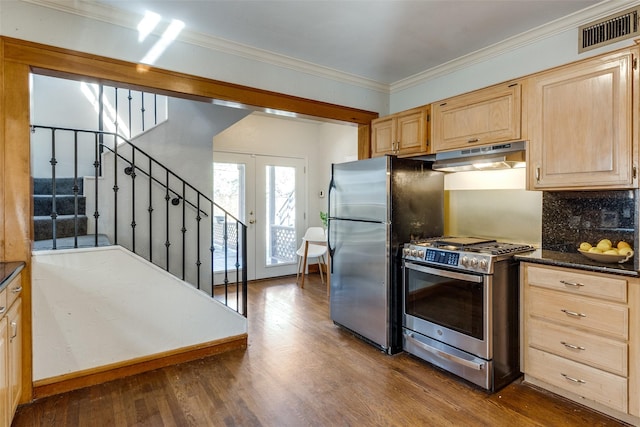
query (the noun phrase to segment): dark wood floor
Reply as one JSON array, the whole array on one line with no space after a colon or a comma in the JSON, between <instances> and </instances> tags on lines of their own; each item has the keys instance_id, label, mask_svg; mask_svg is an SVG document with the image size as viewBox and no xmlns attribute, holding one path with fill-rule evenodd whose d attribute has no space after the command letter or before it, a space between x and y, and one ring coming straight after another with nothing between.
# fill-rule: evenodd
<instances>
[{"instance_id":1,"label":"dark wood floor","mask_svg":"<svg viewBox=\"0 0 640 427\"><path fill-rule=\"evenodd\" d=\"M388 356L335 326L329 318L325 289L315 275L311 275L303 290L296 286L294 277L250 284L249 315L249 345L247 351L237 351L167 368L40 400L19 408L13 426L312 426L612 426L623 425L607 417L517 381L495 394L489 394L404 353Z\"/></svg>"}]
</instances>

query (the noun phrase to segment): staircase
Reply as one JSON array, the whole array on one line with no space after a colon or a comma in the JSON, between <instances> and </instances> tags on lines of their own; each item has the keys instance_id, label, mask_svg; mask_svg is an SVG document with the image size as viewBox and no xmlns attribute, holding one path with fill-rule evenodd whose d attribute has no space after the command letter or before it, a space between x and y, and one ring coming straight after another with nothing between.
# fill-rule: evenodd
<instances>
[{"instance_id":1,"label":"staircase","mask_svg":"<svg viewBox=\"0 0 640 427\"><path fill-rule=\"evenodd\" d=\"M86 198L83 194L83 179L78 177L77 198L77 217L76 213L76 196L74 192L74 178L56 178L55 183L55 246L54 242L53 223L52 217L54 197L53 193L54 187L52 178L33 178L34 217L34 250L72 248L76 247L76 233L78 237L77 247L90 247L95 246L95 236L87 234ZM104 236L99 236L101 242L100 246L108 245L109 243Z\"/></svg>"}]
</instances>

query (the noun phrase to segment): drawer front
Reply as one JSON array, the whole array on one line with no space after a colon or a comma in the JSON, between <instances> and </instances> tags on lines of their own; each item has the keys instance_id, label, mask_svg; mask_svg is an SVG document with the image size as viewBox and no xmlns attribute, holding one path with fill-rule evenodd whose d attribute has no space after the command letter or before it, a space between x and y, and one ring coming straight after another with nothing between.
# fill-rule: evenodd
<instances>
[{"instance_id":1,"label":"drawer front","mask_svg":"<svg viewBox=\"0 0 640 427\"><path fill-rule=\"evenodd\" d=\"M527 302L530 315L560 322L564 324L590 331L606 334L623 340L628 340L629 311L627 306L610 302L603 302L592 299L539 289L531 287Z\"/></svg>"},{"instance_id":2,"label":"drawer front","mask_svg":"<svg viewBox=\"0 0 640 427\"><path fill-rule=\"evenodd\" d=\"M535 319L530 319L527 325L528 342L529 346L539 349L625 377L628 373L628 347L626 343L579 331L571 328L553 324Z\"/></svg>"},{"instance_id":3,"label":"drawer front","mask_svg":"<svg viewBox=\"0 0 640 427\"><path fill-rule=\"evenodd\" d=\"M532 348L528 348L528 362L525 370L527 374L565 390L569 391L582 397L599 403L627 414L628 401L627 394L627 379L610 373L606 372Z\"/></svg>"},{"instance_id":4,"label":"drawer front","mask_svg":"<svg viewBox=\"0 0 640 427\"><path fill-rule=\"evenodd\" d=\"M7 308L11 306L16 299L20 296L22 289L21 279L21 275L19 274L9 283L5 289L6 291L7 304Z\"/></svg>"},{"instance_id":5,"label":"drawer front","mask_svg":"<svg viewBox=\"0 0 640 427\"><path fill-rule=\"evenodd\" d=\"M530 285L566 292L576 295L588 296L620 302L627 302L627 279L622 277L601 276L592 274L586 274L563 269L555 269L533 266L527 266L527 280Z\"/></svg>"}]
</instances>

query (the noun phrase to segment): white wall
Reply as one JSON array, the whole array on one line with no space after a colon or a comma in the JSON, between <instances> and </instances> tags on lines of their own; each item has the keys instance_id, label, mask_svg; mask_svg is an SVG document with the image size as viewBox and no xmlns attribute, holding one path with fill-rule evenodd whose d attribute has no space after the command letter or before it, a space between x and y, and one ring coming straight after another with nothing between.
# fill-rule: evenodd
<instances>
[{"instance_id":1,"label":"white wall","mask_svg":"<svg viewBox=\"0 0 640 427\"><path fill-rule=\"evenodd\" d=\"M259 113L254 113L219 134L213 140L214 151L213 155L214 161L216 152L229 152L300 158L305 160L307 165L307 210L308 226L322 226L318 213L327 211L327 199L326 194L330 178L332 163L338 163L357 159L357 126L352 126L306 120L305 121L269 116ZM325 192L325 197L318 197L321 190Z\"/></svg>"},{"instance_id":2,"label":"white wall","mask_svg":"<svg viewBox=\"0 0 640 427\"><path fill-rule=\"evenodd\" d=\"M251 113L247 110L219 106L208 103L175 98L168 98L168 121L134 139L133 143L152 157L157 159L208 197L212 196L212 138L222 131Z\"/></svg>"},{"instance_id":3,"label":"white wall","mask_svg":"<svg viewBox=\"0 0 640 427\"><path fill-rule=\"evenodd\" d=\"M35 381L170 351L247 333L247 319L188 285L131 253L117 247L95 249L42 252L35 253L32 259L33 306L33 380Z\"/></svg>"},{"instance_id":4,"label":"white wall","mask_svg":"<svg viewBox=\"0 0 640 427\"><path fill-rule=\"evenodd\" d=\"M32 74L31 79L31 125L97 131L99 128L98 84L89 84L79 81ZM130 138L131 132L135 136L141 134L143 125L146 130L155 125L154 121L161 123L167 120L167 97L159 95L154 101L152 94L144 94L146 105L142 113L142 92L121 89L117 91L118 102L114 88L105 86L103 97L105 108L103 115L103 130ZM32 155L31 159L32 177L48 177L52 175L51 159L53 154L52 147L52 132L48 129L37 128L31 137ZM56 131L55 136L56 177L73 177L75 172L73 159L74 147L74 133ZM77 136L78 140L78 176L95 176L94 162L96 141L93 134L79 132ZM107 136L103 139L106 143L112 139ZM131 91L132 99L127 99Z\"/></svg>"},{"instance_id":5,"label":"white wall","mask_svg":"<svg viewBox=\"0 0 640 427\"><path fill-rule=\"evenodd\" d=\"M526 168L501 170L457 172L445 174L444 183L446 205L445 235L485 237L503 241L530 244L537 247L541 246L542 228L542 191L526 191Z\"/></svg>"}]
</instances>

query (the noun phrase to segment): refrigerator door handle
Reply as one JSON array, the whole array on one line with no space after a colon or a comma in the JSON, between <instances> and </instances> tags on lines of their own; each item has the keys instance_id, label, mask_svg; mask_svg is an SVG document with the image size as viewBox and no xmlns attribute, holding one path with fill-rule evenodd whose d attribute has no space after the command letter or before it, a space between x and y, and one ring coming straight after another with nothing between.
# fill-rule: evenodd
<instances>
[{"instance_id":1,"label":"refrigerator door handle","mask_svg":"<svg viewBox=\"0 0 640 427\"><path fill-rule=\"evenodd\" d=\"M331 224L333 216L331 209L331 203L332 191L335 187L334 183L333 170L333 164L332 166L332 174L328 190L328 209L327 232L327 248L329 253L329 257L333 257L335 249L331 244ZM330 263L331 267L330 273L333 273L333 263Z\"/></svg>"}]
</instances>

